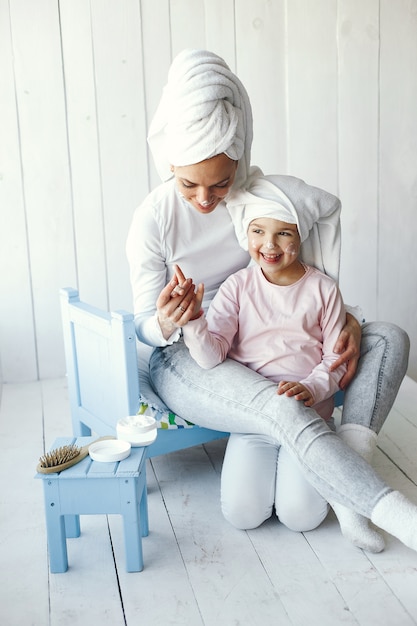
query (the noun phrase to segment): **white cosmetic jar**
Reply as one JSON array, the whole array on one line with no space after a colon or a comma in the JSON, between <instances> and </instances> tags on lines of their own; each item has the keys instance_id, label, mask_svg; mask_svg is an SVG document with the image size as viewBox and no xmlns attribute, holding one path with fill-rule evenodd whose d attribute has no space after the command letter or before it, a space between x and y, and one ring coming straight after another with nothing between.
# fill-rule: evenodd
<instances>
[{"instance_id":1,"label":"white cosmetic jar","mask_svg":"<svg viewBox=\"0 0 417 626\"><path fill-rule=\"evenodd\" d=\"M129 442L134 447L147 446L155 441L157 434L157 422L153 417L146 415L133 415L120 419L117 423L117 438L121 440Z\"/></svg>"}]
</instances>

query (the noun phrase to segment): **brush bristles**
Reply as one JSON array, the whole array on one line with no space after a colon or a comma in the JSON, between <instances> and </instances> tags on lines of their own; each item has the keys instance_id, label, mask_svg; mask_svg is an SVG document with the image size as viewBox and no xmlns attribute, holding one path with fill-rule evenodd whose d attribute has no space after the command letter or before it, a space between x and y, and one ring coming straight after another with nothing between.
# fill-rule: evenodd
<instances>
[{"instance_id":1,"label":"brush bristles","mask_svg":"<svg viewBox=\"0 0 417 626\"><path fill-rule=\"evenodd\" d=\"M80 454L81 448L77 447L77 446L73 444L71 445L66 445L59 448L53 450L40 457L39 461L42 468L54 467L65 463L73 459Z\"/></svg>"}]
</instances>

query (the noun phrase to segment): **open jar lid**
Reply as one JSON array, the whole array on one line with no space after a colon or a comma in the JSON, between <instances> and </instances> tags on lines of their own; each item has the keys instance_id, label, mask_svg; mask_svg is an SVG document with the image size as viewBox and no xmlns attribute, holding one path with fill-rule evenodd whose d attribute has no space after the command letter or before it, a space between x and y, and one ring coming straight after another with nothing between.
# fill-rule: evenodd
<instances>
[{"instance_id":1,"label":"open jar lid","mask_svg":"<svg viewBox=\"0 0 417 626\"><path fill-rule=\"evenodd\" d=\"M108 439L110 440L98 441L89 446L89 455L94 461L105 462L115 462L120 461L128 457L131 451L131 446L129 442L124 441L120 441L116 439Z\"/></svg>"}]
</instances>

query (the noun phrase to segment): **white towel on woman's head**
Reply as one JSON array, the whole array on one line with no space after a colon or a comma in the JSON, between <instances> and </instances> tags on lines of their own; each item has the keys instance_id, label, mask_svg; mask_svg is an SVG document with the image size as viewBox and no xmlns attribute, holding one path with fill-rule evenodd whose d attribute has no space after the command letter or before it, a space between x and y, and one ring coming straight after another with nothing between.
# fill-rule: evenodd
<instances>
[{"instance_id":1,"label":"white towel on woman's head","mask_svg":"<svg viewBox=\"0 0 417 626\"><path fill-rule=\"evenodd\" d=\"M149 130L148 140L158 172L163 181L172 177L170 165L181 166L194 164L222 153L239 162L235 183L237 187L245 181L249 173L251 144L253 134L251 105L245 88L222 58L211 52L204 50L187 49L180 53L174 60L169 70L167 83L163 90L162 96Z\"/></svg>"},{"instance_id":2,"label":"white towel on woman's head","mask_svg":"<svg viewBox=\"0 0 417 626\"><path fill-rule=\"evenodd\" d=\"M339 275L341 242L340 219L341 203L337 197L319 188L308 185L302 180L293 176L278 175L258 176L250 179L244 189L230 191L226 198L227 207L231 216L240 245L248 250L247 231L250 222L257 217L274 217L279 220L297 224L302 243L300 256L304 262L315 267L330 276L337 282Z\"/></svg>"}]
</instances>

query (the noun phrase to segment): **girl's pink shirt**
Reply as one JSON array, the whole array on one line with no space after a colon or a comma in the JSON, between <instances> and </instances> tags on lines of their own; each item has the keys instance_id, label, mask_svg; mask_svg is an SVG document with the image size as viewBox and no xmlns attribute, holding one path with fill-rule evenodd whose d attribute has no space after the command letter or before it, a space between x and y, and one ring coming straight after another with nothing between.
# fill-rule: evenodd
<instances>
[{"instance_id":1,"label":"girl's pink shirt","mask_svg":"<svg viewBox=\"0 0 417 626\"><path fill-rule=\"evenodd\" d=\"M333 280L313 267L307 266L304 276L294 284L287 286L274 285L266 280L259 266L250 266L230 276L221 286L210 306L207 315L187 324L183 329L184 340L192 356L202 368L209 369L221 362L228 356L256 371L263 376L278 383L282 380L298 381L308 387L315 399L315 408L325 420L331 416L333 406L332 397L339 388L339 382L345 370L345 365L330 374L329 367L338 357L332 350L345 323L346 316L344 304L339 289Z\"/></svg>"}]
</instances>

